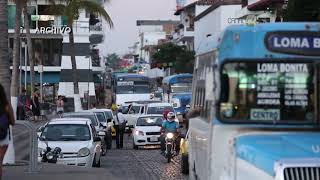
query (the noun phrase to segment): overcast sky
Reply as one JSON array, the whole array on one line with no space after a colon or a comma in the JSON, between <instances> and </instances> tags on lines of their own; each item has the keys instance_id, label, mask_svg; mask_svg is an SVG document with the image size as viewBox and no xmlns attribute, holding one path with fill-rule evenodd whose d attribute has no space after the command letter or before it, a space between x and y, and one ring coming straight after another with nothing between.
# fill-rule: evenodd
<instances>
[{"instance_id":1,"label":"overcast sky","mask_svg":"<svg viewBox=\"0 0 320 180\"><path fill-rule=\"evenodd\" d=\"M114 53L123 54L128 52L128 47L133 45L134 43L138 41L138 29L136 25L136 20L177 20L179 17L173 15L175 10L176 0L110 0L110 2L105 4L105 8L111 17L114 23L114 29L110 30L108 29L105 34L105 40L104 44L105 48L103 48L102 53L105 55L110 53Z\"/></svg>"}]
</instances>

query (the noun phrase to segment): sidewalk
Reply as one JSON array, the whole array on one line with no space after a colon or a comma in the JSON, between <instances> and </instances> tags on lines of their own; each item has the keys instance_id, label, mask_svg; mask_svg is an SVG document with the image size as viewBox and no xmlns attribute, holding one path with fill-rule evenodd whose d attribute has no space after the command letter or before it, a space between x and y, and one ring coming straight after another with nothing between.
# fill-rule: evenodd
<instances>
[{"instance_id":1,"label":"sidewalk","mask_svg":"<svg viewBox=\"0 0 320 180\"><path fill-rule=\"evenodd\" d=\"M105 179L112 180L116 180L120 179L115 177L104 168L88 168L68 166L63 165L49 164L45 163L40 165L40 172L32 174L27 172L28 166L4 166L3 173L3 180L100 180Z\"/></svg>"}]
</instances>

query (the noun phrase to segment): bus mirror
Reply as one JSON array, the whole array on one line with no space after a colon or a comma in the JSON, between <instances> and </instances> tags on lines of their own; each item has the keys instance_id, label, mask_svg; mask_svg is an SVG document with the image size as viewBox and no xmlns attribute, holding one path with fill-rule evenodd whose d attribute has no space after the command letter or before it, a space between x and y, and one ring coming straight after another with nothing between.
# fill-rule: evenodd
<instances>
[{"instance_id":1,"label":"bus mirror","mask_svg":"<svg viewBox=\"0 0 320 180\"><path fill-rule=\"evenodd\" d=\"M221 88L220 99L220 103L228 102L229 96L229 78L227 74L222 74L221 79Z\"/></svg>"}]
</instances>

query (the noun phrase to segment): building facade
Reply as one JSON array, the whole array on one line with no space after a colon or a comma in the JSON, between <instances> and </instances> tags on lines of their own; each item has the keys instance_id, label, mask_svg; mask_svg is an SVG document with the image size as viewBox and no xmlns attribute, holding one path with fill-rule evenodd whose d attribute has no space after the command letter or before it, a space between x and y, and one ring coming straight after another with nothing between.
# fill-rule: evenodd
<instances>
[{"instance_id":1,"label":"building facade","mask_svg":"<svg viewBox=\"0 0 320 180\"><path fill-rule=\"evenodd\" d=\"M39 90L40 84L43 85L43 101L54 103L57 95L65 96L68 100L69 112L74 109L72 101L74 95L73 86L70 45L69 40L69 33L71 30L67 25L67 18L48 13L48 8L52 5L46 0L40 0L36 1L30 1L28 5L28 16L35 59L35 79L36 89ZM88 98L88 93L91 98L91 102L95 102L95 91L94 78L104 70L98 50L95 45L102 43L104 35L100 18L84 10L80 10L79 18L74 22L73 27L77 68L80 95L84 108ZM21 86L27 87L30 80L30 69L25 35L26 31L22 28L21 33L21 40L22 44L21 49ZM15 14L16 6L12 1L8 1L8 17L9 35L10 39L9 48L13 50L13 39L15 23ZM100 0L96 2L102 3Z\"/></svg>"}]
</instances>

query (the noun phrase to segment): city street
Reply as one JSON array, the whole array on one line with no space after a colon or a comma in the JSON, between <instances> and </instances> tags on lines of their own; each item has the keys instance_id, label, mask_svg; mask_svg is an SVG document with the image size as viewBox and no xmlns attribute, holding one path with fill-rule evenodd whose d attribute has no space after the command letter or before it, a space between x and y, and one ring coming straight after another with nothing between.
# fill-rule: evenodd
<instances>
[{"instance_id":1,"label":"city street","mask_svg":"<svg viewBox=\"0 0 320 180\"><path fill-rule=\"evenodd\" d=\"M128 137L125 133L125 140L124 149L114 149L115 145L115 141L113 144L113 148L107 152L106 156L102 157L101 168L107 169L114 177L118 177L121 179L139 180L144 179L155 180L159 179L174 180L181 180L188 179L188 176L183 175L180 171L180 157L176 157L171 163L167 163L165 158L161 155L159 149L144 149L134 150L132 146L132 142L131 137Z\"/></svg>"},{"instance_id":2,"label":"city street","mask_svg":"<svg viewBox=\"0 0 320 180\"><path fill-rule=\"evenodd\" d=\"M165 158L160 154L160 150L157 148L141 148L138 150L134 150L132 146L132 136L128 136L128 134L125 134L124 139L124 149L115 149L116 145L114 139L113 142L112 149L107 152L106 156L103 156L101 160L101 165L100 169L106 169L107 172L118 179L139 180L143 179L156 180L162 179L171 180L183 180L188 179L188 176L184 175L180 172L180 156L174 158L174 159L171 163L167 163ZM16 158L18 161L23 160L27 160L29 157L28 151L29 149L28 142L29 138L20 138L23 137L28 137L28 132L21 127L23 126L17 125L14 129L15 148L16 152ZM34 125L39 127L45 123L43 122L39 122Z\"/></svg>"}]
</instances>

